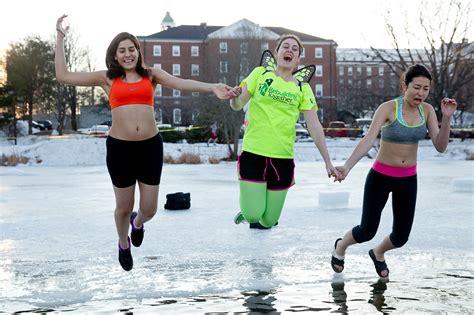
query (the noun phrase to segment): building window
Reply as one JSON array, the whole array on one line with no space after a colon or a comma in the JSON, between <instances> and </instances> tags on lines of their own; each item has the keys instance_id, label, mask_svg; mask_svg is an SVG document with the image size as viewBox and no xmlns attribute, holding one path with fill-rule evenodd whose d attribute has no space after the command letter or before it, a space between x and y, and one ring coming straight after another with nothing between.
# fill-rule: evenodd
<instances>
[{"instance_id":1,"label":"building window","mask_svg":"<svg viewBox=\"0 0 474 315\"><path fill-rule=\"evenodd\" d=\"M191 118L193 123L196 121L199 115L199 110L193 110L192 112L192 116Z\"/></svg>"},{"instance_id":2,"label":"building window","mask_svg":"<svg viewBox=\"0 0 474 315\"><path fill-rule=\"evenodd\" d=\"M154 64L153 67L155 69L162 69L162 65L160 64Z\"/></svg>"},{"instance_id":3,"label":"building window","mask_svg":"<svg viewBox=\"0 0 474 315\"><path fill-rule=\"evenodd\" d=\"M227 77L224 76L220 79L220 83L227 84Z\"/></svg>"},{"instance_id":4,"label":"building window","mask_svg":"<svg viewBox=\"0 0 474 315\"><path fill-rule=\"evenodd\" d=\"M367 66L366 70L368 78L369 77L373 76L372 75L372 67L368 66Z\"/></svg>"},{"instance_id":5,"label":"building window","mask_svg":"<svg viewBox=\"0 0 474 315\"><path fill-rule=\"evenodd\" d=\"M199 96L199 92L192 92L192 96L194 97L198 97Z\"/></svg>"},{"instance_id":6,"label":"building window","mask_svg":"<svg viewBox=\"0 0 474 315\"><path fill-rule=\"evenodd\" d=\"M157 84L155 88L155 97L161 97L162 95L162 86L159 84Z\"/></svg>"},{"instance_id":7,"label":"building window","mask_svg":"<svg viewBox=\"0 0 474 315\"><path fill-rule=\"evenodd\" d=\"M227 61L220 61L220 73L227 73L228 71L227 65Z\"/></svg>"},{"instance_id":8,"label":"building window","mask_svg":"<svg viewBox=\"0 0 474 315\"><path fill-rule=\"evenodd\" d=\"M173 64L172 67L172 74L176 76L180 76L180 64Z\"/></svg>"},{"instance_id":9,"label":"building window","mask_svg":"<svg viewBox=\"0 0 474 315\"><path fill-rule=\"evenodd\" d=\"M384 67L383 66L379 66L378 73L379 71L379 76L383 76L384 74Z\"/></svg>"},{"instance_id":10,"label":"building window","mask_svg":"<svg viewBox=\"0 0 474 315\"><path fill-rule=\"evenodd\" d=\"M339 79L339 86L342 86L340 87L344 86L344 79Z\"/></svg>"},{"instance_id":11,"label":"building window","mask_svg":"<svg viewBox=\"0 0 474 315\"><path fill-rule=\"evenodd\" d=\"M227 53L227 42L220 42L219 45L219 52L222 53Z\"/></svg>"},{"instance_id":12,"label":"building window","mask_svg":"<svg viewBox=\"0 0 474 315\"><path fill-rule=\"evenodd\" d=\"M158 124L162 124L163 123L162 116L162 109L157 109L155 112L155 120Z\"/></svg>"},{"instance_id":13,"label":"building window","mask_svg":"<svg viewBox=\"0 0 474 315\"><path fill-rule=\"evenodd\" d=\"M172 56L180 56L180 46L177 45L173 45L172 48Z\"/></svg>"},{"instance_id":14,"label":"building window","mask_svg":"<svg viewBox=\"0 0 474 315\"><path fill-rule=\"evenodd\" d=\"M197 46L191 46L191 56L195 57L199 56L199 47Z\"/></svg>"},{"instance_id":15,"label":"building window","mask_svg":"<svg viewBox=\"0 0 474 315\"><path fill-rule=\"evenodd\" d=\"M352 76L353 74L353 68L352 67L348 67L348 74L347 72L348 76Z\"/></svg>"},{"instance_id":16,"label":"building window","mask_svg":"<svg viewBox=\"0 0 474 315\"><path fill-rule=\"evenodd\" d=\"M191 75L194 76L199 76L199 64L191 64Z\"/></svg>"},{"instance_id":17,"label":"building window","mask_svg":"<svg viewBox=\"0 0 474 315\"><path fill-rule=\"evenodd\" d=\"M315 58L321 58L323 57L323 53L322 48L318 47L319 48L315 48Z\"/></svg>"},{"instance_id":18,"label":"building window","mask_svg":"<svg viewBox=\"0 0 474 315\"><path fill-rule=\"evenodd\" d=\"M362 72L362 67L361 66L357 66L356 70L357 72L357 76L361 76Z\"/></svg>"},{"instance_id":19,"label":"building window","mask_svg":"<svg viewBox=\"0 0 474 315\"><path fill-rule=\"evenodd\" d=\"M263 52L264 50L268 50L269 48L269 43L262 43L261 46L261 51Z\"/></svg>"},{"instance_id":20,"label":"building window","mask_svg":"<svg viewBox=\"0 0 474 315\"><path fill-rule=\"evenodd\" d=\"M350 87L352 87L353 83L353 80L352 79L348 79L347 81L347 85Z\"/></svg>"},{"instance_id":21,"label":"building window","mask_svg":"<svg viewBox=\"0 0 474 315\"><path fill-rule=\"evenodd\" d=\"M304 58L305 56L305 48L303 47L300 57L300 58Z\"/></svg>"},{"instance_id":22,"label":"building window","mask_svg":"<svg viewBox=\"0 0 474 315\"><path fill-rule=\"evenodd\" d=\"M161 45L154 45L153 48L153 56L161 56Z\"/></svg>"},{"instance_id":23,"label":"building window","mask_svg":"<svg viewBox=\"0 0 474 315\"><path fill-rule=\"evenodd\" d=\"M182 124L181 123L181 110L177 108L173 109L173 124L178 125Z\"/></svg>"},{"instance_id":24,"label":"building window","mask_svg":"<svg viewBox=\"0 0 474 315\"><path fill-rule=\"evenodd\" d=\"M367 79L366 81L366 85L368 89L372 88L372 80L371 79Z\"/></svg>"},{"instance_id":25,"label":"building window","mask_svg":"<svg viewBox=\"0 0 474 315\"><path fill-rule=\"evenodd\" d=\"M384 88L384 79L379 79L379 88L382 89Z\"/></svg>"},{"instance_id":26,"label":"building window","mask_svg":"<svg viewBox=\"0 0 474 315\"><path fill-rule=\"evenodd\" d=\"M339 66L339 76L343 76L344 74L344 66Z\"/></svg>"},{"instance_id":27,"label":"building window","mask_svg":"<svg viewBox=\"0 0 474 315\"><path fill-rule=\"evenodd\" d=\"M248 43L241 43L240 46L240 53L243 54L247 54L248 52Z\"/></svg>"},{"instance_id":28,"label":"building window","mask_svg":"<svg viewBox=\"0 0 474 315\"><path fill-rule=\"evenodd\" d=\"M323 95L323 85L321 84L316 84L315 87L316 97L322 97Z\"/></svg>"},{"instance_id":29,"label":"building window","mask_svg":"<svg viewBox=\"0 0 474 315\"><path fill-rule=\"evenodd\" d=\"M315 74L316 77L322 77L323 75L323 66L321 65L316 65L316 69Z\"/></svg>"},{"instance_id":30,"label":"building window","mask_svg":"<svg viewBox=\"0 0 474 315\"><path fill-rule=\"evenodd\" d=\"M181 91L179 90L177 90L173 89L173 97L180 97L181 95Z\"/></svg>"},{"instance_id":31,"label":"building window","mask_svg":"<svg viewBox=\"0 0 474 315\"><path fill-rule=\"evenodd\" d=\"M249 72L249 60L246 58L242 58L240 65L240 73L243 73L248 74Z\"/></svg>"}]
</instances>

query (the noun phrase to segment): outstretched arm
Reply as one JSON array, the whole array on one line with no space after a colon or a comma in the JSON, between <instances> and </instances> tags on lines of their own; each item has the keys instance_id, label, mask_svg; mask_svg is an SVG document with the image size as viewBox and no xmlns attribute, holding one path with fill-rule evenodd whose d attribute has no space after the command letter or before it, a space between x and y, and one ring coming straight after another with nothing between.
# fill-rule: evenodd
<instances>
[{"instance_id":1,"label":"outstretched arm","mask_svg":"<svg viewBox=\"0 0 474 315\"><path fill-rule=\"evenodd\" d=\"M332 164L326 144L324 132L321 124L318 119L316 110L314 108L303 112L306 122L307 122L308 130L323 159L326 165L326 170L329 177L333 176L335 178L334 181L338 180L342 180L339 172Z\"/></svg>"},{"instance_id":2,"label":"outstretched arm","mask_svg":"<svg viewBox=\"0 0 474 315\"><path fill-rule=\"evenodd\" d=\"M218 98L223 100L228 99L233 95L234 88L222 83L207 83L199 81L188 79L184 79L171 75L165 71L161 69L152 69L152 74L155 82L160 84L165 87L173 89L185 91L206 92L211 92L215 94Z\"/></svg>"},{"instance_id":3,"label":"outstretched arm","mask_svg":"<svg viewBox=\"0 0 474 315\"><path fill-rule=\"evenodd\" d=\"M58 82L70 85L83 86L100 86L105 89L107 82L105 71L89 72L70 72L67 68L65 59L64 44L64 39L67 33L69 27L63 27L63 22L67 15L64 15L57 19L56 28L57 34L55 56L55 71Z\"/></svg>"},{"instance_id":4,"label":"outstretched arm","mask_svg":"<svg viewBox=\"0 0 474 315\"><path fill-rule=\"evenodd\" d=\"M427 124L430 137L434 146L438 152L443 152L446 150L449 140L451 118L455 111L457 107L457 103L454 99L444 98L441 102L442 118L440 128L438 126L438 122L435 111L432 106L428 104L426 108L428 108L427 115Z\"/></svg>"}]
</instances>

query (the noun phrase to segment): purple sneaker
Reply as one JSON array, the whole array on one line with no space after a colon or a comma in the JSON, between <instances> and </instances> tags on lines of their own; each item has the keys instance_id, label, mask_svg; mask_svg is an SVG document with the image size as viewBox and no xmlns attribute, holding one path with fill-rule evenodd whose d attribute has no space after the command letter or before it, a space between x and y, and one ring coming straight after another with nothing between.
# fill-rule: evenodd
<instances>
[{"instance_id":1,"label":"purple sneaker","mask_svg":"<svg viewBox=\"0 0 474 315\"><path fill-rule=\"evenodd\" d=\"M131 254L131 251L130 238L128 238L128 244L130 246L126 249L122 249L119 242L118 248L119 250L119 257L118 257L120 264L125 271L130 271L133 267L133 258Z\"/></svg>"},{"instance_id":2,"label":"purple sneaker","mask_svg":"<svg viewBox=\"0 0 474 315\"><path fill-rule=\"evenodd\" d=\"M131 240L132 244L136 247L140 247L143 241L144 235L144 225L140 228L139 229L135 228L134 222L136 215L137 217L137 212L132 212L130 219L131 229Z\"/></svg>"}]
</instances>

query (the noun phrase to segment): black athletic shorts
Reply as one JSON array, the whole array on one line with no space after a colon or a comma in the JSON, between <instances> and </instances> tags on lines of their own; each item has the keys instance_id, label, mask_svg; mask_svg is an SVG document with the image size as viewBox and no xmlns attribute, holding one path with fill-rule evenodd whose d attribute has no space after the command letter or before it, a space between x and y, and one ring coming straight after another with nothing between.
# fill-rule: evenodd
<instances>
[{"instance_id":1,"label":"black athletic shorts","mask_svg":"<svg viewBox=\"0 0 474 315\"><path fill-rule=\"evenodd\" d=\"M119 188L125 188L133 185L138 181L148 185L159 185L161 177L163 162L163 141L159 132L156 136L142 141L130 141L117 139L110 136L107 137L106 144L107 151L106 160L107 166L113 185Z\"/></svg>"},{"instance_id":2,"label":"black athletic shorts","mask_svg":"<svg viewBox=\"0 0 474 315\"><path fill-rule=\"evenodd\" d=\"M238 162L238 166L239 180L264 183L267 183L267 189L272 190L288 190L294 183L294 171L295 165L293 159L271 158L244 151L243 151L239 157Z\"/></svg>"}]
</instances>

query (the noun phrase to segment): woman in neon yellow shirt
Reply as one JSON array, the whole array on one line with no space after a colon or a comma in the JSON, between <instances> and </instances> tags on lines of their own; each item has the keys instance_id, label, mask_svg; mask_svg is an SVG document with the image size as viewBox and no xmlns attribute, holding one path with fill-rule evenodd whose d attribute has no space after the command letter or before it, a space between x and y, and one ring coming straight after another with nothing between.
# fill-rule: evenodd
<instances>
[{"instance_id":1,"label":"woman in neon yellow shirt","mask_svg":"<svg viewBox=\"0 0 474 315\"><path fill-rule=\"evenodd\" d=\"M328 177L334 176L337 181L340 175L331 162L325 141L323 129L317 117L317 104L311 88L308 82L314 72L314 66L310 66L294 72L299 63L303 47L297 36L288 34L281 36L277 44L275 60L270 52L266 51L262 57L261 66L255 68L247 78L240 84L241 94L231 99L230 105L233 110L241 110L250 99L248 114L248 126L244 136L242 153L239 157L238 166L240 185L240 211L234 219L236 224L246 221L250 223L258 223L265 228L269 228L276 224L280 216L288 190L294 183L294 170L293 149L295 141L295 125L300 112L304 113L309 131L326 165Z\"/></svg>"}]
</instances>

